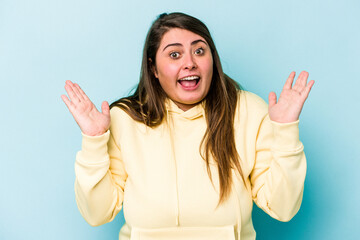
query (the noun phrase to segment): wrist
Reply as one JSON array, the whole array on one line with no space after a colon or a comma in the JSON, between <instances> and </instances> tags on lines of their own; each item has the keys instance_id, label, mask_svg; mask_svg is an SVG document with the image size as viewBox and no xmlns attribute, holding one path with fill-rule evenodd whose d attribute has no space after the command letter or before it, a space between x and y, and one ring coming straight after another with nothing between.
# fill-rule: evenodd
<instances>
[{"instance_id":1,"label":"wrist","mask_svg":"<svg viewBox=\"0 0 360 240\"><path fill-rule=\"evenodd\" d=\"M273 118L275 119L270 118L271 121L274 122L282 124L291 123L293 123L299 121L299 118L278 118L280 119Z\"/></svg>"},{"instance_id":2,"label":"wrist","mask_svg":"<svg viewBox=\"0 0 360 240\"><path fill-rule=\"evenodd\" d=\"M95 131L97 132L93 131L92 132L88 131L85 131L81 130L82 134L82 135L91 137L95 137L103 135L109 130L107 129L103 131Z\"/></svg>"}]
</instances>

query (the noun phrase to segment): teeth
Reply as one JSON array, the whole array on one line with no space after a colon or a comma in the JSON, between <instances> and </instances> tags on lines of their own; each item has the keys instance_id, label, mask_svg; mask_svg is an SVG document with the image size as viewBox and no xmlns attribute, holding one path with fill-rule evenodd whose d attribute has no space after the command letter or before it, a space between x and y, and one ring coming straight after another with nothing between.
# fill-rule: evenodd
<instances>
[{"instance_id":1,"label":"teeth","mask_svg":"<svg viewBox=\"0 0 360 240\"><path fill-rule=\"evenodd\" d=\"M190 81L194 80L199 79L199 76L188 76L190 77L186 77L178 80L183 80Z\"/></svg>"}]
</instances>

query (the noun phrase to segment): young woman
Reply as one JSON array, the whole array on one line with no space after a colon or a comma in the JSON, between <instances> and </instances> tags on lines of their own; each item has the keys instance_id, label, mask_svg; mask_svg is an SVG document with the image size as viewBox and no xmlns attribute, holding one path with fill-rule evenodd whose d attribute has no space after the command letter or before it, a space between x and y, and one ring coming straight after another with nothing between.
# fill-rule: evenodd
<instances>
[{"instance_id":1,"label":"young woman","mask_svg":"<svg viewBox=\"0 0 360 240\"><path fill-rule=\"evenodd\" d=\"M65 87L70 99L62 95L63 100L76 120L83 134L82 149L77 155L75 166L76 177L75 194L79 210L88 223L94 226L112 221L123 205L126 222L120 232L120 239L191 239L222 240L235 239L240 240L255 239L255 232L251 221L252 201L273 217L281 221L289 221L300 208L306 171L306 162L302 144L299 140L298 123L300 112L314 82L307 82L308 72L302 72L293 86L295 72L290 73L278 100L274 92L269 94L269 107L259 96L240 90L236 82L223 73L219 57L207 27L197 19L181 13L161 14L150 28L144 46L140 81L134 94L114 102L111 106L111 112L107 102L102 103L102 112L97 111L94 105L77 84L67 81Z\"/></svg>"}]
</instances>

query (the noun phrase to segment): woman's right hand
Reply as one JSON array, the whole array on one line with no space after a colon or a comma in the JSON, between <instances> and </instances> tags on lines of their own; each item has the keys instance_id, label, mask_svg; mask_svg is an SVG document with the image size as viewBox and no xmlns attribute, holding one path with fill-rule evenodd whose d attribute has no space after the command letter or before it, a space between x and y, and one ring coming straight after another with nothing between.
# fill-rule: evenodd
<instances>
[{"instance_id":1,"label":"woman's right hand","mask_svg":"<svg viewBox=\"0 0 360 240\"><path fill-rule=\"evenodd\" d=\"M67 80L65 85L65 89L70 99L70 101L66 95L61 95L61 97L64 102L73 116L75 120L79 126L81 130L85 135L94 136L98 136L103 134L109 129L110 125L110 110L108 102L104 101L102 104L102 113L98 111L94 105L83 91L77 83L73 83L69 80Z\"/></svg>"}]
</instances>

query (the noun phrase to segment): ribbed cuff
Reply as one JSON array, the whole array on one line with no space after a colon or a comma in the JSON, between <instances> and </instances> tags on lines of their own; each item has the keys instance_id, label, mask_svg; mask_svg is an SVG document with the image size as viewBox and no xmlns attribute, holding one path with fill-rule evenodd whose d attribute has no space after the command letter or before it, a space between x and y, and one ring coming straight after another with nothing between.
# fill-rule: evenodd
<instances>
[{"instance_id":1,"label":"ribbed cuff","mask_svg":"<svg viewBox=\"0 0 360 240\"><path fill-rule=\"evenodd\" d=\"M271 121L273 127L273 131L274 139L273 148L277 150L287 151L296 150L302 147L302 144L299 139L299 120L296 120L298 121L287 123L280 123L273 121Z\"/></svg>"},{"instance_id":2,"label":"ribbed cuff","mask_svg":"<svg viewBox=\"0 0 360 240\"><path fill-rule=\"evenodd\" d=\"M110 135L110 131L108 129L108 131L101 135L97 136L90 136L83 133L82 134L83 137L82 140L81 161L85 161L88 163L97 163L102 162L104 161L103 156L106 156L108 150L107 143L109 139Z\"/></svg>"}]
</instances>

